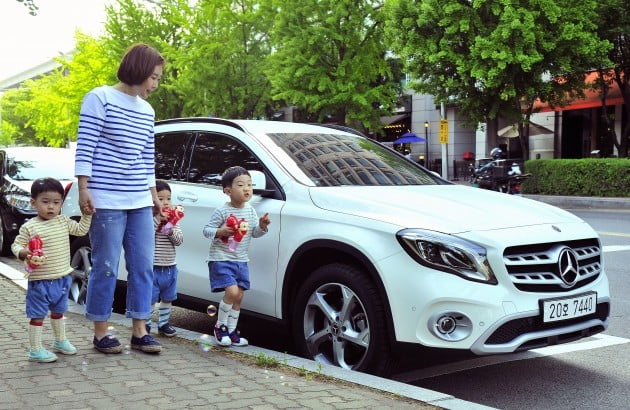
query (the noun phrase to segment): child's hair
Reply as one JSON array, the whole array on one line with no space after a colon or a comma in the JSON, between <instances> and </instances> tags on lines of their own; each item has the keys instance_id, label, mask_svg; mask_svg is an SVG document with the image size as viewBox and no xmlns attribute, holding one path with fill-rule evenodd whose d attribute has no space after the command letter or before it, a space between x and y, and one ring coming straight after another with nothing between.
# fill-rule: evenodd
<instances>
[{"instance_id":1,"label":"child's hair","mask_svg":"<svg viewBox=\"0 0 630 410\"><path fill-rule=\"evenodd\" d=\"M31 198L35 199L41 194L45 192L55 192L59 193L63 198L64 194L64 188L58 180L54 178L46 177L48 178L41 178L37 179L32 183L31 190Z\"/></svg>"},{"instance_id":2,"label":"child's hair","mask_svg":"<svg viewBox=\"0 0 630 410\"><path fill-rule=\"evenodd\" d=\"M159 179L157 179L156 182L156 191L158 192L166 190L167 191L171 192L170 186L169 185L166 181Z\"/></svg>"},{"instance_id":3,"label":"child's hair","mask_svg":"<svg viewBox=\"0 0 630 410\"><path fill-rule=\"evenodd\" d=\"M234 166L225 170L222 176L222 188L231 187L234 179L239 176L246 175L250 176L249 172L245 168L238 166Z\"/></svg>"}]
</instances>

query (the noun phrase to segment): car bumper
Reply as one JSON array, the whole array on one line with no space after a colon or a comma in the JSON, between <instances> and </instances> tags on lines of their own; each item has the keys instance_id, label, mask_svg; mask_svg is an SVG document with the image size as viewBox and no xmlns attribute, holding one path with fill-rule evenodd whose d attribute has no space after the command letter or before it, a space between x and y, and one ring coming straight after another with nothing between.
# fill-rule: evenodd
<instances>
[{"instance_id":1,"label":"car bumper","mask_svg":"<svg viewBox=\"0 0 630 410\"><path fill-rule=\"evenodd\" d=\"M390 296L390 305L397 342L416 343L429 347L471 350L476 354L506 353L572 341L607 329L610 306L609 282L603 269L596 281L568 292L533 293L519 291L512 284L500 279L497 285L474 283L447 273L433 271L401 262L399 272L405 272L386 282L387 292ZM597 293L597 309L594 314L567 320L543 324L540 300L579 295L592 291ZM455 330L445 333L440 331L440 326L456 326ZM388 260L388 272L393 272L394 260Z\"/></svg>"}]
</instances>

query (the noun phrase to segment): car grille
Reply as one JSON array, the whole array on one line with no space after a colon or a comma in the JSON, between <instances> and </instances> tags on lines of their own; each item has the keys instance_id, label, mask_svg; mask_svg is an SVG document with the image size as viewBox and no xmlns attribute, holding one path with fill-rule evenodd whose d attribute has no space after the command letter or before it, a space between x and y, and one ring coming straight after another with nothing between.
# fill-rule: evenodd
<instances>
[{"instance_id":1,"label":"car grille","mask_svg":"<svg viewBox=\"0 0 630 410\"><path fill-rule=\"evenodd\" d=\"M533 333L533 332L567 326L577 323L581 323L590 319L598 319L604 322L609 314L610 307L609 303L599 303L596 312L590 315L557 322L544 323L540 315L531 317L515 319L507 322L502 325L487 339L486 344L491 345L508 343L523 334ZM551 343L546 339L543 341L531 341L526 345L520 347L523 349L547 345ZM594 328L586 330L592 334L603 331L603 326L595 326ZM558 340L557 343L569 341L571 334L565 335L566 340ZM584 336L578 334L578 338Z\"/></svg>"},{"instance_id":2,"label":"car grille","mask_svg":"<svg viewBox=\"0 0 630 410\"><path fill-rule=\"evenodd\" d=\"M517 289L527 292L563 292L575 290L596 280L600 275L602 268L600 243L597 238L588 240L570 241L512 247L506 248L503 258L507 271L512 282ZM566 247L571 248L576 253L579 266L577 281L571 286L567 285L561 278L558 263L560 251Z\"/></svg>"}]
</instances>

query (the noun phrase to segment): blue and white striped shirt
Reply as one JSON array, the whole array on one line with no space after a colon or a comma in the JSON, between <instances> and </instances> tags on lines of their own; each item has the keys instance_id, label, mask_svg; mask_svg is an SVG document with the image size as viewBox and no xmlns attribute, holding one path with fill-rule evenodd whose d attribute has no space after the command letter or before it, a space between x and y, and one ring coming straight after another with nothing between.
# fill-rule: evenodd
<instances>
[{"instance_id":1,"label":"blue and white striped shirt","mask_svg":"<svg viewBox=\"0 0 630 410\"><path fill-rule=\"evenodd\" d=\"M150 104L138 96L131 96L110 86L101 86L92 90L84 97L80 113L75 161L75 176L88 176L88 188L95 207L105 209L135 209L154 205L149 188L155 186L154 139L153 129L155 113Z\"/></svg>"}]
</instances>

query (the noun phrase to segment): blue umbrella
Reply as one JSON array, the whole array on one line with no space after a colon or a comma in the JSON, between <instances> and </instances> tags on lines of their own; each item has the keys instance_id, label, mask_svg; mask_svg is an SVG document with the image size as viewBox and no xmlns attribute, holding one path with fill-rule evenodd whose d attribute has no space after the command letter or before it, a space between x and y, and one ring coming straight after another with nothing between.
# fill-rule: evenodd
<instances>
[{"instance_id":1,"label":"blue umbrella","mask_svg":"<svg viewBox=\"0 0 630 410\"><path fill-rule=\"evenodd\" d=\"M407 132L403 134L402 135L402 136L394 141L392 142L395 144L411 143L424 142L425 138L420 137L415 134L411 132Z\"/></svg>"}]
</instances>

